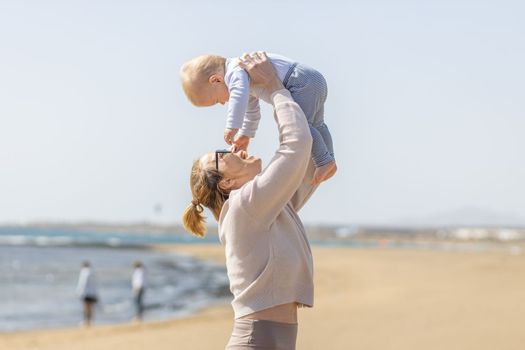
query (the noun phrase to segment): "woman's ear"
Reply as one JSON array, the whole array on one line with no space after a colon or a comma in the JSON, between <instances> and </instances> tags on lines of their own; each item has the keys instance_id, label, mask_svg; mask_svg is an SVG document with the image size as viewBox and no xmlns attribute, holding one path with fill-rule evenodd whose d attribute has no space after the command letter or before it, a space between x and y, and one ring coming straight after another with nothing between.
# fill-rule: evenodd
<instances>
[{"instance_id":1,"label":"woman's ear","mask_svg":"<svg viewBox=\"0 0 525 350\"><path fill-rule=\"evenodd\" d=\"M219 189L223 191L227 191L229 192L233 187L235 183L235 180L228 178L225 178L221 179L218 185L219 185Z\"/></svg>"}]
</instances>

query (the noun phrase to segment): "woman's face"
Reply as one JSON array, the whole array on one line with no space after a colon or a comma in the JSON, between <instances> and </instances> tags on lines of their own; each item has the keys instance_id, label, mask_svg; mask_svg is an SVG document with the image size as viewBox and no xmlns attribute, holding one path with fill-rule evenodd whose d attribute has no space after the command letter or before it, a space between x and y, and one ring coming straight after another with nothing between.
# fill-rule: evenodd
<instances>
[{"instance_id":1,"label":"woman's face","mask_svg":"<svg viewBox=\"0 0 525 350\"><path fill-rule=\"evenodd\" d=\"M258 174L261 172L261 159L254 156L249 156L245 150L232 153L220 154L218 162L218 169L223 175L224 179L229 179L233 181L233 185L231 189L235 189L239 188L247 182L253 179ZM200 162L203 169L211 167L215 168L215 153L211 152L201 157Z\"/></svg>"}]
</instances>

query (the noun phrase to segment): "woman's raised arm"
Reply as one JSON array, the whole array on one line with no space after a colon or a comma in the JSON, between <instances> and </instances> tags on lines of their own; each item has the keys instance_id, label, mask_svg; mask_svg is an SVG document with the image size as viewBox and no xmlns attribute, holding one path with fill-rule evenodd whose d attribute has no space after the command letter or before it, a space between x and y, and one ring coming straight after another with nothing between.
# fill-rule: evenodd
<instances>
[{"instance_id":1,"label":"woman's raised arm","mask_svg":"<svg viewBox=\"0 0 525 350\"><path fill-rule=\"evenodd\" d=\"M289 92L285 89L275 73L273 67L264 53L257 53L250 56L244 56L241 66L247 70L254 84L259 85L264 85L265 90L270 94L275 113L275 118L278 126L280 145L270 163L258 176L241 188L241 205L249 214L261 224L270 225L294 195L303 182L310 159L312 139L306 118L300 106L294 102Z\"/></svg>"}]
</instances>

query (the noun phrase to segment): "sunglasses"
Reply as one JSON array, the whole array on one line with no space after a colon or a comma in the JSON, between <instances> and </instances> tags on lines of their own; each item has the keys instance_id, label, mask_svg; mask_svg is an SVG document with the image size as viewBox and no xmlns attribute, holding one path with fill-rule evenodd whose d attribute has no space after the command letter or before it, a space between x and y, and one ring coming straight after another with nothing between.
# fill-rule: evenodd
<instances>
[{"instance_id":1,"label":"sunglasses","mask_svg":"<svg viewBox=\"0 0 525 350\"><path fill-rule=\"evenodd\" d=\"M215 160L216 170L219 171L218 166L219 157L221 159L222 159L224 154L226 154L233 153L229 150L224 149L220 150L216 150L215 153Z\"/></svg>"}]
</instances>

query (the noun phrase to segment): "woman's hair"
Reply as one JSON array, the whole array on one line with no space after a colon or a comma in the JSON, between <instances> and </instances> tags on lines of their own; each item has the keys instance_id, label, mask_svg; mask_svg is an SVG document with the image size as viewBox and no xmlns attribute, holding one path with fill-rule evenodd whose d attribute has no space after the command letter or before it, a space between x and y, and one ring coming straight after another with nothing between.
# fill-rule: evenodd
<instances>
[{"instance_id":1,"label":"woman's hair","mask_svg":"<svg viewBox=\"0 0 525 350\"><path fill-rule=\"evenodd\" d=\"M192 59L184 64L183 65L180 70L180 75L183 89L190 102L197 105L199 92L206 88L209 77L221 71L224 67L226 60L225 58L217 55L202 55Z\"/></svg>"},{"instance_id":2,"label":"woman's hair","mask_svg":"<svg viewBox=\"0 0 525 350\"><path fill-rule=\"evenodd\" d=\"M220 188L219 184L223 177L220 172L213 168L209 168L205 169L201 167L200 160L196 160L193 164L190 177L190 185L193 198L191 203L186 209L182 217L182 222L185 229L200 237L204 237L206 231L205 220L203 213L204 209L203 206L211 210L216 220L218 220L224 203L229 197L229 191Z\"/></svg>"}]
</instances>

